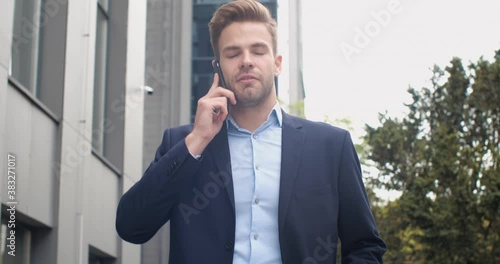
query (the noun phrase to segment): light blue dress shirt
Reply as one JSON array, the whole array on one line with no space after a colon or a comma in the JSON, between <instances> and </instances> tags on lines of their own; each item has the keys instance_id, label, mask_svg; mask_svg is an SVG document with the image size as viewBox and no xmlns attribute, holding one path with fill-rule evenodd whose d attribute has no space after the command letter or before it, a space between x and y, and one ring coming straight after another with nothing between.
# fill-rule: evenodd
<instances>
[{"instance_id":1,"label":"light blue dress shirt","mask_svg":"<svg viewBox=\"0 0 500 264\"><path fill-rule=\"evenodd\" d=\"M281 161L282 127L282 114L278 102L272 110L267 119L259 128L252 133L240 127L230 115L227 122L234 191L236 222L235 242L233 260L233 264L273 264L282 263L280 249L278 223L278 211Z\"/></svg>"}]
</instances>

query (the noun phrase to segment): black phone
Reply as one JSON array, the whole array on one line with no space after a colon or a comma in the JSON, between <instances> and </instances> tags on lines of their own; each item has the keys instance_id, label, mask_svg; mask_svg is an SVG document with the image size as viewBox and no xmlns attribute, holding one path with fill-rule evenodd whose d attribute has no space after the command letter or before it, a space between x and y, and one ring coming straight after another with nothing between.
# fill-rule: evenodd
<instances>
[{"instance_id":1,"label":"black phone","mask_svg":"<svg viewBox=\"0 0 500 264\"><path fill-rule=\"evenodd\" d=\"M215 60L214 66L214 70L217 74L218 72L219 80L219 86L225 88L227 88L222 71L220 65L219 61L217 60ZM214 112L217 116L220 112L220 109L214 109ZM229 105L229 100L228 103Z\"/></svg>"},{"instance_id":2,"label":"black phone","mask_svg":"<svg viewBox=\"0 0 500 264\"><path fill-rule=\"evenodd\" d=\"M219 78L219 85L220 87L227 88L222 72L219 61L217 60L215 60L214 69L216 73L217 71Z\"/></svg>"}]
</instances>

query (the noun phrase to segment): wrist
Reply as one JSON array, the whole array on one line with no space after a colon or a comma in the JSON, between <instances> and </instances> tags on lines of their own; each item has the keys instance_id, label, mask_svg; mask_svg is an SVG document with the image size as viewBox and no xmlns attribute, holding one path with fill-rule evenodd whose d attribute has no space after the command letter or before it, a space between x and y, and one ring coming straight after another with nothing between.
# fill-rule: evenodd
<instances>
[{"instance_id":1,"label":"wrist","mask_svg":"<svg viewBox=\"0 0 500 264\"><path fill-rule=\"evenodd\" d=\"M187 147L190 154L194 156L196 156L201 155L204 150L208 144L210 142L209 141L201 137L197 136L192 132L186 136L185 141Z\"/></svg>"}]
</instances>

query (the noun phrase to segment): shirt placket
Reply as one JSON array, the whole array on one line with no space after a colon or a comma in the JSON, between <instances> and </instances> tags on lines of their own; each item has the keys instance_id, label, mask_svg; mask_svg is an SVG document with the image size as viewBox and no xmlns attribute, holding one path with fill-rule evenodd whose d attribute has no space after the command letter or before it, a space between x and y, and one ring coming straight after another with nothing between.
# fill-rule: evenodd
<instances>
[{"instance_id":1,"label":"shirt placket","mask_svg":"<svg viewBox=\"0 0 500 264\"><path fill-rule=\"evenodd\" d=\"M259 212L261 209L259 204L261 203L259 196L259 181L261 174L262 169L260 160L256 150L259 143L259 136L256 132L251 135L251 142L253 159L254 189L252 199L252 203L251 210L252 214L251 227L250 239L251 247L250 263L253 263L254 257L255 249L259 247L260 240L260 236L259 223Z\"/></svg>"}]
</instances>

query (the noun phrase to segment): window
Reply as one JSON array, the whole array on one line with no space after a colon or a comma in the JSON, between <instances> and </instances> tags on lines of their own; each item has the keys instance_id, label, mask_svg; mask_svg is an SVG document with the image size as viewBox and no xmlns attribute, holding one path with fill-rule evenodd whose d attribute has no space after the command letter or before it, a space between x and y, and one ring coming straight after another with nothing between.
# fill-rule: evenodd
<instances>
[{"instance_id":1,"label":"window","mask_svg":"<svg viewBox=\"0 0 500 264\"><path fill-rule=\"evenodd\" d=\"M38 95L38 83L39 63L42 35L42 31L40 26L42 22L42 0L27 0L23 1L15 1L15 5L13 29L13 38L11 50L11 57L9 75L17 81L36 96Z\"/></svg>"},{"instance_id":2,"label":"window","mask_svg":"<svg viewBox=\"0 0 500 264\"><path fill-rule=\"evenodd\" d=\"M127 106L126 89L126 71L127 57L127 26L128 16L127 11L128 1L122 1L94 0L96 4L96 25L95 52L93 101L92 134L92 153L109 168L119 175L123 169L125 111Z\"/></svg>"},{"instance_id":3,"label":"window","mask_svg":"<svg viewBox=\"0 0 500 264\"><path fill-rule=\"evenodd\" d=\"M18 222L10 222L6 219L2 219L1 223L0 234L0 264L27 264L31 263L31 230L26 227Z\"/></svg>"},{"instance_id":4,"label":"window","mask_svg":"<svg viewBox=\"0 0 500 264\"><path fill-rule=\"evenodd\" d=\"M106 155L105 143L106 137L105 129L106 123L106 101L107 89L108 61L108 36L109 6L107 0L97 0L97 14L96 33L95 56L94 87L93 126L92 141L92 146L97 153L104 156Z\"/></svg>"},{"instance_id":5,"label":"window","mask_svg":"<svg viewBox=\"0 0 500 264\"><path fill-rule=\"evenodd\" d=\"M89 259L88 263L91 264L104 264L104 260L103 259L92 254L89 254Z\"/></svg>"},{"instance_id":6,"label":"window","mask_svg":"<svg viewBox=\"0 0 500 264\"><path fill-rule=\"evenodd\" d=\"M62 115L64 80L64 66L66 38L67 4L51 0L25 0L21 1L15 1L11 51L11 59L9 65L9 81L41 109L57 122Z\"/></svg>"},{"instance_id":7,"label":"window","mask_svg":"<svg viewBox=\"0 0 500 264\"><path fill-rule=\"evenodd\" d=\"M88 264L110 264L115 263L115 259L110 256L109 256L101 251L95 247L91 246L89 246L89 251Z\"/></svg>"}]
</instances>

